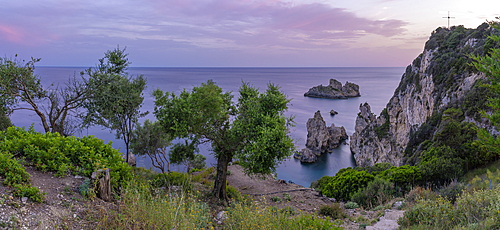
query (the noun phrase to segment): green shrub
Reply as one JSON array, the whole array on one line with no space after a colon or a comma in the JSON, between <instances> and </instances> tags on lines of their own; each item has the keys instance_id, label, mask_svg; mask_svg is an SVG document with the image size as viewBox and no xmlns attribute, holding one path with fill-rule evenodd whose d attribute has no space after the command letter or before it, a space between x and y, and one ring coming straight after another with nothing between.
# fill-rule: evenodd
<instances>
[{"instance_id":1,"label":"green shrub","mask_svg":"<svg viewBox=\"0 0 500 230\"><path fill-rule=\"evenodd\" d=\"M56 173L56 176L63 176L70 171L79 171L85 176L90 177L93 172L99 169L109 168L112 179L111 184L114 189L118 189L132 178L132 168L122 161L121 156L118 150L112 148L110 144L106 144L100 139L90 136L79 138L73 136L69 137L65 137L61 136L57 133L44 133L36 132L31 125L28 131L18 127L11 127L4 131L0 132L0 151L18 154L19 153L34 164L37 169L45 171L51 171Z\"/></svg>"},{"instance_id":2,"label":"green shrub","mask_svg":"<svg viewBox=\"0 0 500 230\"><path fill-rule=\"evenodd\" d=\"M29 197L34 201L39 203L43 202L45 192L43 194L39 189L35 187L31 187L30 175L26 172L24 167L16 160L12 158L12 154L0 151L0 177L5 178L3 183L8 186L12 186L14 189L14 195L20 197Z\"/></svg>"},{"instance_id":3,"label":"green shrub","mask_svg":"<svg viewBox=\"0 0 500 230\"><path fill-rule=\"evenodd\" d=\"M291 201L291 198L290 194L286 193L283 193L283 199L286 201Z\"/></svg>"},{"instance_id":4,"label":"green shrub","mask_svg":"<svg viewBox=\"0 0 500 230\"><path fill-rule=\"evenodd\" d=\"M346 203L345 203L344 207L347 209L354 209L359 208L359 205L355 202L350 201Z\"/></svg>"},{"instance_id":5,"label":"green shrub","mask_svg":"<svg viewBox=\"0 0 500 230\"><path fill-rule=\"evenodd\" d=\"M11 120L10 119L0 107L0 131L2 131L12 126Z\"/></svg>"},{"instance_id":6,"label":"green shrub","mask_svg":"<svg viewBox=\"0 0 500 230\"><path fill-rule=\"evenodd\" d=\"M332 177L324 190L322 191L325 196L337 198L335 199L340 200L349 200L353 194L361 188L365 187L368 183L374 179L374 176L370 174L365 171L358 171L349 167L340 170L336 175Z\"/></svg>"},{"instance_id":7,"label":"green shrub","mask_svg":"<svg viewBox=\"0 0 500 230\"><path fill-rule=\"evenodd\" d=\"M341 207L339 203L332 203L334 204L324 205L320 206L319 213L321 215L328 216L334 219L342 219L346 217L347 216L344 211Z\"/></svg>"},{"instance_id":8,"label":"green shrub","mask_svg":"<svg viewBox=\"0 0 500 230\"><path fill-rule=\"evenodd\" d=\"M270 199L274 202L281 202L281 198L277 197L279 196L275 196Z\"/></svg>"},{"instance_id":9,"label":"green shrub","mask_svg":"<svg viewBox=\"0 0 500 230\"><path fill-rule=\"evenodd\" d=\"M5 185L10 186L17 184L22 184L29 185L31 180L30 179L30 175L26 172L24 167L19 162L12 158L12 154L0 151L0 176L6 179L3 182Z\"/></svg>"},{"instance_id":10,"label":"green shrub","mask_svg":"<svg viewBox=\"0 0 500 230\"><path fill-rule=\"evenodd\" d=\"M457 198L454 206L448 199L441 197L434 199L420 199L417 204L406 210L403 217L398 220L399 225L405 227L424 225L430 226L430 229L453 229L457 228L466 229L498 229L500 217L498 214L500 211L500 188L496 188L491 190L483 190L477 191L472 194L464 193Z\"/></svg>"},{"instance_id":11,"label":"green shrub","mask_svg":"<svg viewBox=\"0 0 500 230\"><path fill-rule=\"evenodd\" d=\"M87 178L88 179L85 179L83 183L78 187L79 191L83 198L84 197L88 197L93 195L93 186L91 180Z\"/></svg>"},{"instance_id":12,"label":"green shrub","mask_svg":"<svg viewBox=\"0 0 500 230\"><path fill-rule=\"evenodd\" d=\"M404 165L399 167L392 167L380 173L379 177L386 179L395 184L404 191L409 191L413 186L414 182L418 182L422 180L421 172L419 168L415 166Z\"/></svg>"},{"instance_id":13,"label":"green shrub","mask_svg":"<svg viewBox=\"0 0 500 230\"><path fill-rule=\"evenodd\" d=\"M373 181L369 182L365 188L360 189L352 195L352 201L357 203L366 208L371 209L375 206L382 205L387 202L390 201L395 193L394 184L387 180L377 177Z\"/></svg>"},{"instance_id":14,"label":"green shrub","mask_svg":"<svg viewBox=\"0 0 500 230\"><path fill-rule=\"evenodd\" d=\"M392 164L390 163L385 162L381 163L377 163L370 167L366 167L367 172L370 173L375 176L386 170L390 169L392 166Z\"/></svg>"},{"instance_id":15,"label":"green shrub","mask_svg":"<svg viewBox=\"0 0 500 230\"><path fill-rule=\"evenodd\" d=\"M333 177L328 176L324 176L322 177L316 181L313 181L310 186L311 188L315 189L315 190L320 192L324 190L332 178Z\"/></svg>"},{"instance_id":16,"label":"green shrub","mask_svg":"<svg viewBox=\"0 0 500 230\"><path fill-rule=\"evenodd\" d=\"M459 196L466 188L465 184L458 182L455 180L446 185L441 187L437 192L437 193L446 198L453 203L455 203L456 200Z\"/></svg>"},{"instance_id":17,"label":"green shrub","mask_svg":"<svg viewBox=\"0 0 500 230\"><path fill-rule=\"evenodd\" d=\"M226 191L228 198L236 200L240 202L243 201L242 195L241 194L235 187L231 186L226 186Z\"/></svg>"},{"instance_id":18,"label":"green shrub","mask_svg":"<svg viewBox=\"0 0 500 230\"><path fill-rule=\"evenodd\" d=\"M45 195L46 194L45 192L41 192L37 187L32 187L28 185L16 184L14 186L14 195L20 197L26 197L30 198L34 201L40 203L42 203Z\"/></svg>"}]
</instances>

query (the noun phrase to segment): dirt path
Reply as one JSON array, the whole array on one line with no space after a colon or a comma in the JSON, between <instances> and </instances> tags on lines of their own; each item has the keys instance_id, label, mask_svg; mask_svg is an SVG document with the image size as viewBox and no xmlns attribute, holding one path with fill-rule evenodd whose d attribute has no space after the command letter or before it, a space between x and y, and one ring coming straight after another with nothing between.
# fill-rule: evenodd
<instances>
[{"instance_id":1,"label":"dirt path","mask_svg":"<svg viewBox=\"0 0 500 230\"><path fill-rule=\"evenodd\" d=\"M321 205L333 203L333 199L321 196L320 196L318 192L308 188L299 185L288 183L282 181L281 183L270 175L269 175L264 178L252 178L245 175L240 165L232 165L227 168L231 173L227 178L229 185L233 186L243 194L259 194L257 195L252 195L257 202L265 202L270 205L279 208L283 208L291 205L296 210L312 213L317 211ZM282 201L274 202L271 199L275 197L279 198ZM290 195L290 200L286 200L286 194Z\"/></svg>"},{"instance_id":2,"label":"dirt path","mask_svg":"<svg viewBox=\"0 0 500 230\"><path fill-rule=\"evenodd\" d=\"M380 217L380 219L377 223L372 226L367 226L366 229L369 230L397 230L399 226L397 223L398 219L403 216L404 212L403 210L392 209L385 210L385 212L384 216Z\"/></svg>"}]
</instances>

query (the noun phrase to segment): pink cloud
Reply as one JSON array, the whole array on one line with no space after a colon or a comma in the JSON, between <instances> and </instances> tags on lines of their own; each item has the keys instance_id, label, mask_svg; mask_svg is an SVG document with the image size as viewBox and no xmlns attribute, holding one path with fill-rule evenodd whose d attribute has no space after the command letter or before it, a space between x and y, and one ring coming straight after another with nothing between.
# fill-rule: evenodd
<instances>
[{"instance_id":1,"label":"pink cloud","mask_svg":"<svg viewBox=\"0 0 500 230\"><path fill-rule=\"evenodd\" d=\"M187 16L191 22L201 25L207 25L216 26L219 24L230 24L230 22L238 22L230 29L241 30L252 28L279 30L300 31L309 33L313 36L317 33L323 33L329 31L344 31L344 33L331 33L331 38L342 34L347 34L360 36L364 33L371 33L389 37L400 34L406 30L403 27L408 24L403 21L395 19L389 20L371 20L366 18L358 17L353 13L341 8L334 8L329 5L320 3L306 4L294 4L277 1L242 1L220 0L216 1L184 0L161 1L153 0L159 6L156 10L175 16L170 18L174 20Z\"/></svg>"},{"instance_id":2,"label":"pink cloud","mask_svg":"<svg viewBox=\"0 0 500 230\"><path fill-rule=\"evenodd\" d=\"M4 40L15 43L20 43L20 44L24 43L23 41L23 37L24 37L21 31L15 28L9 26L3 25L0 24L0 40Z\"/></svg>"},{"instance_id":3,"label":"pink cloud","mask_svg":"<svg viewBox=\"0 0 500 230\"><path fill-rule=\"evenodd\" d=\"M10 25L0 24L0 40L2 40L13 43L30 46L34 46L47 43L47 41L52 40L59 40L59 35L49 33L40 28L35 28L29 29L29 32L26 32L27 28L23 28L11 26Z\"/></svg>"}]
</instances>

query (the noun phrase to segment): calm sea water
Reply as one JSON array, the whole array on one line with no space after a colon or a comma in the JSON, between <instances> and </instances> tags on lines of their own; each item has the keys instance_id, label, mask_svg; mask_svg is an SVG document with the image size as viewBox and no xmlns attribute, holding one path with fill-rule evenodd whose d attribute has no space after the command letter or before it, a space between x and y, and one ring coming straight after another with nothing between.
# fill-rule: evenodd
<instances>
[{"instance_id":1,"label":"calm sea water","mask_svg":"<svg viewBox=\"0 0 500 230\"><path fill-rule=\"evenodd\" d=\"M182 89L190 89L212 78L224 91L232 91L236 98L242 81L246 81L264 91L269 82L279 85L284 92L292 99L288 114L295 116L296 125L292 130L291 135L295 142L298 149L304 148L307 136L306 123L308 119L313 117L314 113L319 109L328 127L333 123L337 126L344 126L349 136L354 132L355 120L361 103L368 102L374 113L378 115L385 106L396 88L404 71L402 67L392 68L130 68L129 73L133 75L142 74L147 78L146 98L142 110L152 112L154 108L153 99L151 92L157 88L167 91L179 93ZM298 184L308 187L312 181L316 180L325 175L333 175L341 168L356 166L348 145L342 145L331 153L321 156L316 163L304 164L297 160L292 158L279 165L277 175L279 179L290 180ZM360 86L361 97L344 100L336 100L304 97L303 95L309 88L320 84L328 85L331 78L336 79L344 84L347 81L355 83ZM39 67L34 71L41 77L43 86L48 86L53 83L63 83L70 77L84 69L80 67ZM17 111L10 117L16 126L28 126L35 122L35 130L43 131L39 118L31 111ZM106 141L113 141L112 146L125 152L125 145L122 140L115 139L114 134L105 129L97 127L82 131L81 135L93 135ZM207 157L207 166L215 165L216 161L211 154L208 146L202 146L199 152ZM149 159L138 157L138 166L148 168L152 167ZM332 109L339 111L338 115L331 117L328 112ZM171 170L183 170L180 166L171 166ZM150 114L145 119L154 120L154 116Z\"/></svg>"}]
</instances>

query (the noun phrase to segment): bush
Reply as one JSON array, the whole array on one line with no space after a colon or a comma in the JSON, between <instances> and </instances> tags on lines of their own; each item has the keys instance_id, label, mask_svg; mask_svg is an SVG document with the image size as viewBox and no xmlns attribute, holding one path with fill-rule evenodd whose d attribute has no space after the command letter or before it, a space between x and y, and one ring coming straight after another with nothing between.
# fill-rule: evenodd
<instances>
[{"instance_id":1,"label":"bush","mask_svg":"<svg viewBox=\"0 0 500 230\"><path fill-rule=\"evenodd\" d=\"M437 193L446 198L453 203L455 203L456 200L460 195L466 188L465 184L458 182L455 180L440 188L437 192Z\"/></svg>"},{"instance_id":2,"label":"bush","mask_svg":"<svg viewBox=\"0 0 500 230\"><path fill-rule=\"evenodd\" d=\"M347 209L354 209L359 208L359 206L356 202L352 202L350 201L346 203L345 203L344 207Z\"/></svg>"},{"instance_id":3,"label":"bush","mask_svg":"<svg viewBox=\"0 0 500 230\"><path fill-rule=\"evenodd\" d=\"M3 112L1 108L0 109L0 131L2 131L8 128L9 127L13 126L12 125L10 118Z\"/></svg>"},{"instance_id":4,"label":"bush","mask_svg":"<svg viewBox=\"0 0 500 230\"><path fill-rule=\"evenodd\" d=\"M349 200L353 194L359 190L360 188L364 188L368 183L374 179L374 176L370 174L365 171L358 171L350 167L339 170L336 175L332 177L324 190L322 191L325 196L337 198L335 199L340 200Z\"/></svg>"},{"instance_id":5,"label":"bush","mask_svg":"<svg viewBox=\"0 0 500 230\"><path fill-rule=\"evenodd\" d=\"M274 202L281 202L281 198L277 197L279 196L275 196L270 199Z\"/></svg>"},{"instance_id":6,"label":"bush","mask_svg":"<svg viewBox=\"0 0 500 230\"><path fill-rule=\"evenodd\" d=\"M270 208L254 204L248 205L236 204L227 209L227 218L224 222L224 229L235 230L271 229L328 229L337 230L344 229L339 226L343 223L339 220L335 221L331 221L329 217L325 219L321 217L300 212L297 216L291 216L291 213L295 212L292 207L288 207L280 210L274 207Z\"/></svg>"},{"instance_id":7,"label":"bush","mask_svg":"<svg viewBox=\"0 0 500 230\"><path fill-rule=\"evenodd\" d=\"M90 179L85 179L83 183L78 187L79 191L83 198L88 197L93 195L93 187L92 183Z\"/></svg>"},{"instance_id":8,"label":"bush","mask_svg":"<svg viewBox=\"0 0 500 230\"><path fill-rule=\"evenodd\" d=\"M370 167L366 167L367 172L370 173L375 176L386 170L390 169L392 166L392 164L390 163L385 162L383 163L377 163Z\"/></svg>"},{"instance_id":9,"label":"bush","mask_svg":"<svg viewBox=\"0 0 500 230\"><path fill-rule=\"evenodd\" d=\"M373 181L369 182L367 186L361 189L354 193L352 197L352 201L356 202L365 208L372 209L374 206L381 205L391 200L395 192L394 188L394 184L387 180L377 177Z\"/></svg>"},{"instance_id":10,"label":"bush","mask_svg":"<svg viewBox=\"0 0 500 230\"><path fill-rule=\"evenodd\" d=\"M317 191L321 192L325 189L327 185L333 177L328 176L324 176L322 177L316 181L313 181L310 186L312 188L316 190Z\"/></svg>"},{"instance_id":11,"label":"bush","mask_svg":"<svg viewBox=\"0 0 500 230\"><path fill-rule=\"evenodd\" d=\"M109 168L112 180L111 183L114 189L118 189L132 178L132 168L122 161L120 153L109 144L105 144L102 140L89 135L81 138L60 136L58 133L44 133L36 132L32 126L26 131L22 128L11 127L4 131L0 132L0 151L18 154L19 153L27 159L31 161L37 169L44 171L51 171L56 173L56 176L63 176L70 171L76 171L87 177L99 169Z\"/></svg>"},{"instance_id":12,"label":"bush","mask_svg":"<svg viewBox=\"0 0 500 230\"><path fill-rule=\"evenodd\" d=\"M20 197L29 197L34 201L39 203L43 202L44 194L39 189L35 187L31 187L31 182L30 175L26 172L24 167L16 160L12 158L12 154L0 151L0 177L5 178L3 182L5 185L14 187L14 195Z\"/></svg>"},{"instance_id":13,"label":"bush","mask_svg":"<svg viewBox=\"0 0 500 230\"><path fill-rule=\"evenodd\" d=\"M403 227L407 227L423 225L429 226L429 229L498 229L500 221L500 215L497 214L500 212L500 188L496 188L491 190L485 190L477 191L472 194L464 193L457 198L454 206L448 199L441 197L432 200L428 199L419 200L416 205L405 211L404 216L398 220L398 224Z\"/></svg>"},{"instance_id":14,"label":"bush","mask_svg":"<svg viewBox=\"0 0 500 230\"><path fill-rule=\"evenodd\" d=\"M24 167L19 162L12 158L12 154L0 151L0 176L4 178L3 184L10 186L17 184L29 185L31 180L30 179L30 175L26 172Z\"/></svg>"},{"instance_id":15,"label":"bush","mask_svg":"<svg viewBox=\"0 0 500 230\"><path fill-rule=\"evenodd\" d=\"M413 204L417 203L417 201L422 200L427 200L425 199L433 200L437 199L438 195L433 191L430 189L421 187L417 187L413 189L406 195L406 202L410 204L410 205Z\"/></svg>"},{"instance_id":16,"label":"bush","mask_svg":"<svg viewBox=\"0 0 500 230\"><path fill-rule=\"evenodd\" d=\"M414 183L415 182L419 183L418 182L422 179L421 174L421 172L419 168L415 166L403 165L404 166L396 167L391 167L391 168L380 173L380 177L388 180L393 183L395 183L398 187L403 189L403 191L409 191Z\"/></svg>"},{"instance_id":17,"label":"bush","mask_svg":"<svg viewBox=\"0 0 500 230\"><path fill-rule=\"evenodd\" d=\"M334 204L324 205L320 206L319 213L321 215L328 216L334 219L342 219L346 217L347 216L341 207L339 203L332 203Z\"/></svg>"},{"instance_id":18,"label":"bush","mask_svg":"<svg viewBox=\"0 0 500 230\"><path fill-rule=\"evenodd\" d=\"M435 148L433 147L428 151L424 154L423 159L419 167L421 171L422 177L430 181L437 182L444 180L451 180L460 176L463 175L463 168L464 162L462 159L455 157L456 151L447 146L443 146Z\"/></svg>"},{"instance_id":19,"label":"bush","mask_svg":"<svg viewBox=\"0 0 500 230\"><path fill-rule=\"evenodd\" d=\"M286 201L291 201L291 198L290 194L286 193L283 193L283 199Z\"/></svg>"},{"instance_id":20,"label":"bush","mask_svg":"<svg viewBox=\"0 0 500 230\"><path fill-rule=\"evenodd\" d=\"M19 184L15 184L14 187L14 195L18 197L28 197L32 199L34 201L40 203L42 203L45 195L46 194L45 192L41 192L38 187L32 187L28 185Z\"/></svg>"},{"instance_id":21,"label":"bush","mask_svg":"<svg viewBox=\"0 0 500 230\"><path fill-rule=\"evenodd\" d=\"M226 186L226 191L228 198L236 200L240 202L244 201L243 200L241 193L235 188L232 186Z\"/></svg>"}]
</instances>

